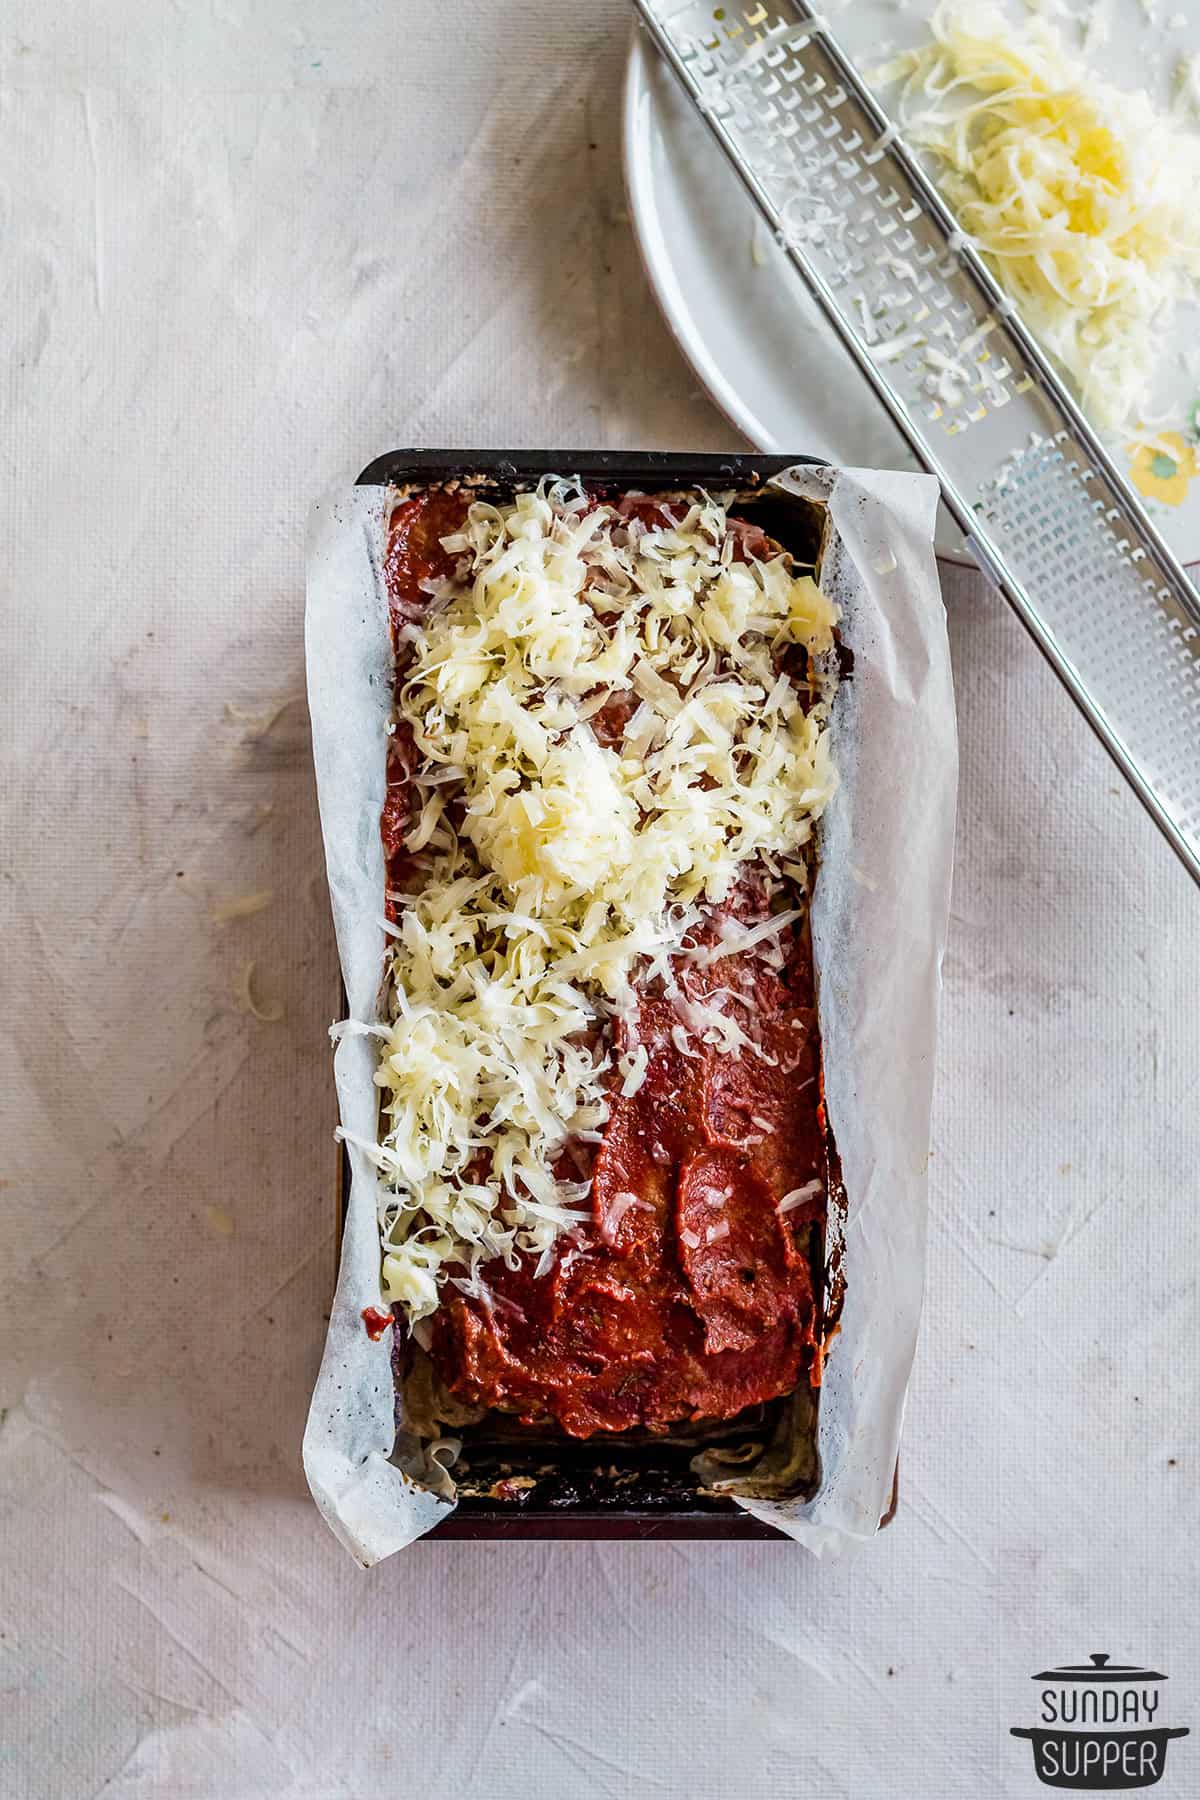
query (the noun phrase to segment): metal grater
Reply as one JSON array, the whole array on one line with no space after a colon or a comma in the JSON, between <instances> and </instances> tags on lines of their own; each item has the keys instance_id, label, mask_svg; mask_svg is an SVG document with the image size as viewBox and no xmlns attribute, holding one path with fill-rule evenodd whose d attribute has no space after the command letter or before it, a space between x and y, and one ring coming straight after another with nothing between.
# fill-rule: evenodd
<instances>
[{"instance_id":1,"label":"metal grater","mask_svg":"<svg viewBox=\"0 0 1200 1800\"><path fill-rule=\"evenodd\" d=\"M684 85L792 262L920 461L940 480L944 498L980 563L1004 593L1193 877L1200 883L1200 597L1081 412L923 171L822 21L800 1L717 9L685 0L634 0L648 33Z\"/></svg>"}]
</instances>

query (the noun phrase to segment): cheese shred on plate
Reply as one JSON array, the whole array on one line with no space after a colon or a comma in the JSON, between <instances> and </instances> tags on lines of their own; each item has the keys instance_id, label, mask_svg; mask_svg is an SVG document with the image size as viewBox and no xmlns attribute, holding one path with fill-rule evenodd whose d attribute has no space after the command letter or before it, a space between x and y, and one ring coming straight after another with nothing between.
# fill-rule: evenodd
<instances>
[{"instance_id":1,"label":"cheese shred on plate","mask_svg":"<svg viewBox=\"0 0 1200 1800\"><path fill-rule=\"evenodd\" d=\"M1179 300L1195 297L1200 269L1200 138L1156 112L1145 92L1125 92L1098 79L1046 19L1032 19L1023 29L990 6L941 5L932 20L933 42L874 71L876 83L903 82L899 113L910 142L936 158L936 174L963 230L974 241L1029 326L1072 379L1085 409L1103 427L1133 429L1147 405L1168 311Z\"/></svg>"},{"instance_id":2,"label":"cheese shred on plate","mask_svg":"<svg viewBox=\"0 0 1200 1800\"><path fill-rule=\"evenodd\" d=\"M738 561L725 507L707 496L648 518L628 517L564 482L546 482L504 506L473 502L461 533L442 541L457 561L455 577L436 584L425 617L400 632L396 741L413 743L407 847L414 891L392 895L391 1018L380 1028L381 1138L363 1148L381 1172L384 1292L416 1321L435 1310L444 1281L482 1293L482 1264L533 1257L544 1273L561 1233L588 1221L589 1184L571 1168L570 1145L598 1143L613 1092L634 1093L646 1074L644 1046L614 1055L613 1020L634 1018L636 986L678 997L681 1030L727 1046L745 1035L718 1010L686 1006L671 968L678 957L701 953L690 935L753 860L781 896L787 879L806 879L799 853L835 786L827 724L831 685L805 708L808 690L779 680L781 656L797 645L819 658L832 650L837 607L783 556ZM743 929L726 918L720 949Z\"/></svg>"}]
</instances>

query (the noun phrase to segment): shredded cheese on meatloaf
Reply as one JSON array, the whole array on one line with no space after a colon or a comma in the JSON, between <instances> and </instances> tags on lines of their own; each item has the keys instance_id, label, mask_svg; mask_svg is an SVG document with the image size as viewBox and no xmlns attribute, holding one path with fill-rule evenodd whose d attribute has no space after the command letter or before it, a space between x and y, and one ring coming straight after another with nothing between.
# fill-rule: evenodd
<instances>
[{"instance_id":1,"label":"shredded cheese on meatloaf","mask_svg":"<svg viewBox=\"0 0 1200 1800\"><path fill-rule=\"evenodd\" d=\"M827 726L829 689L814 700L779 669L791 645L818 656L831 651L837 608L784 555L740 560L724 506L707 496L666 514L626 515L565 482L546 483L506 505L472 503L462 532L442 542L457 561L454 576L432 584L427 613L400 631L397 742L412 742L407 840L412 890L392 894L391 1019L380 1030L381 1137L368 1150L381 1172L384 1292L416 1321L434 1311L446 1279L473 1290L488 1259L535 1257L548 1269L560 1234L588 1220L588 1183L561 1167L570 1143L599 1141L613 1084L631 1093L645 1073L644 1049L613 1059L612 1020L633 1015L635 984L678 996L673 959L704 953L691 934L753 861L776 890L807 877L799 853L835 786ZM700 1008L681 1001L680 1027L734 1053L753 1053L753 1041L718 1006Z\"/></svg>"}]
</instances>

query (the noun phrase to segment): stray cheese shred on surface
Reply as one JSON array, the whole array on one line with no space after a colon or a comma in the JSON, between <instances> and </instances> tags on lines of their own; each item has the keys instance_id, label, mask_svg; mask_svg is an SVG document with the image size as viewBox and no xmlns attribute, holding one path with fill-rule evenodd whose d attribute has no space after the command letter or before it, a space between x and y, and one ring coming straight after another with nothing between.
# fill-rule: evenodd
<instances>
[{"instance_id":1,"label":"stray cheese shred on surface","mask_svg":"<svg viewBox=\"0 0 1200 1800\"><path fill-rule=\"evenodd\" d=\"M1047 20L1034 18L1022 29L990 5L940 5L932 20L933 43L896 58L873 76L878 83L903 82L899 113L910 142L937 158L937 177L958 218L1035 334L1071 377L1086 409L1102 427L1133 429L1147 406L1168 310L1179 300L1195 296L1200 272L1200 138L1156 112L1145 92L1124 92L1098 79Z\"/></svg>"},{"instance_id":2,"label":"stray cheese shred on surface","mask_svg":"<svg viewBox=\"0 0 1200 1800\"><path fill-rule=\"evenodd\" d=\"M835 787L827 727L831 683L805 711L797 687L779 676L779 656L793 644L819 657L832 649L837 607L785 559L737 561L724 507L713 499L678 503L670 524L625 517L565 482L546 482L507 505L471 504L463 532L442 542L458 559L456 577L439 583L425 618L401 631L397 729L414 743L407 850L414 892L392 895L398 918L390 951L393 1019L380 1027L381 1141L364 1147L380 1171L385 1291L415 1322L436 1309L444 1280L480 1292L482 1263L533 1256L544 1273L561 1232L588 1220L589 1183L561 1177L569 1142L597 1143L607 1118L610 1087L632 1094L646 1074L644 1046L613 1057L612 1020L635 1013L634 984L679 993L671 971L708 905L725 899L743 866L755 859L777 892L807 876L797 854ZM679 1027L730 1047L742 1035L731 1019L683 1008ZM611 748L590 721L616 701L625 725ZM744 928L726 919L717 955Z\"/></svg>"}]
</instances>

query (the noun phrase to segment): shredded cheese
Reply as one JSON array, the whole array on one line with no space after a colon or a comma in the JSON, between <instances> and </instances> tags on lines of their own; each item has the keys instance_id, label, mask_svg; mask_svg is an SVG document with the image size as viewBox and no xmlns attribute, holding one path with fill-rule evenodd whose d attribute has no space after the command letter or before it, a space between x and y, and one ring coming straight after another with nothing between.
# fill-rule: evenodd
<instances>
[{"instance_id":1,"label":"shredded cheese","mask_svg":"<svg viewBox=\"0 0 1200 1800\"><path fill-rule=\"evenodd\" d=\"M229 701L225 702L225 714L230 721L245 726L247 736L254 738L268 735L285 712L302 700L302 695L292 694L260 711L249 710Z\"/></svg>"},{"instance_id":2,"label":"shredded cheese","mask_svg":"<svg viewBox=\"0 0 1200 1800\"><path fill-rule=\"evenodd\" d=\"M380 1172L385 1291L416 1322L434 1310L444 1281L475 1282L484 1262L536 1256L543 1272L560 1237L588 1219L589 1182L563 1178L562 1159L574 1142L596 1143L608 1116L610 1088L632 1096L647 1079L648 1049L628 1038L617 1057L614 1023L633 1029L636 985L654 981L679 998L679 1048L692 1030L734 1054L755 1041L716 1004L684 1003L673 970L678 958L702 954L691 936L747 865L798 851L835 787L827 727L830 687L806 709L796 685L778 681L778 657L793 644L819 657L832 650L836 606L784 557L739 562L723 505L709 498L677 507L670 524L627 518L566 482L545 483L506 506L472 503L463 531L443 543L459 559L455 578L438 585L424 621L406 626L397 718L416 750L411 789L413 891L392 896L398 915L390 948L392 1009L378 1064L382 1127L379 1144L363 1147ZM750 947L771 955L792 910L757 928L733 927L715 954ZM628 714L623 733L600 730L597 695L621 699Z\"/></svg>"},{"instance_id":3,"label":"shredded cheese","mask_svg":"<svg viewBox=\"0 0 1200 1800\"><path fill-rule=\"evenodd\" d=\"M620 1192L614 1196L605 1221L609 1234L615 1235L624 1216L631 1209L654 1211L651 1203L629 1192Z\"/></svg>"},{"instance_id":4,"label":"shredded cheese","mask_svg":"<svg viewBox=\"0 0 1200 1800\"><path fill-rule=\"evenodd\" d=\"M778 1209L781 1214L787 1214L824 1192L824 1182L819 1178L814 1178L800 1187L789 1192L780 1200Z\"/></svg>"},{"instance_id":5,"label":"shredded cheese","mask_svg":"<svg viewBox=\"0 0 1200 1800\"><path fill-rule=\"evenodd\" d=\"M273 904L275 897L274 890L260 890L226 897L211 902L209 909L211 920L215 925L222 926L239 919L255 915Z\"/></svg>"},{"instance_id":6,"label":"shredded cheese","mask_svg":"<svg viewBox=\"0 0 1200 1800\"><path fill-rule=\"evenodd\" d=\"M1098 78L1045 17L1017 26L992 6L944 2L933 15L931 44L901 55L874 74L877 82L902 82L900 117L911 141L936 159L937 175L957 216L1027 323L1071 378L1087 411L1105 428L1132 430L1147 407L1166 314L1178 300L1195 297L1200 276L1200 216L1194 199L1200 182L1200 139L1154 109L1145 92L1123 92ZM934 371L942 400L954 405L962 371L947 365Z\"/></svg>"},{"instance_id":7,"label":"shredded cheese","mask_svg":"<svg viewBox=\"0 0 1200 1800\"><path fill-rule=\"evenodd\" d=\"M262 1004L257 996L255 979L256 963L253 959L244 964L235 986L235 994L240 1008L262 1023L279 1023L284 1017L283 1007L277 1002Z\"/></svg>"}]
</instances>

